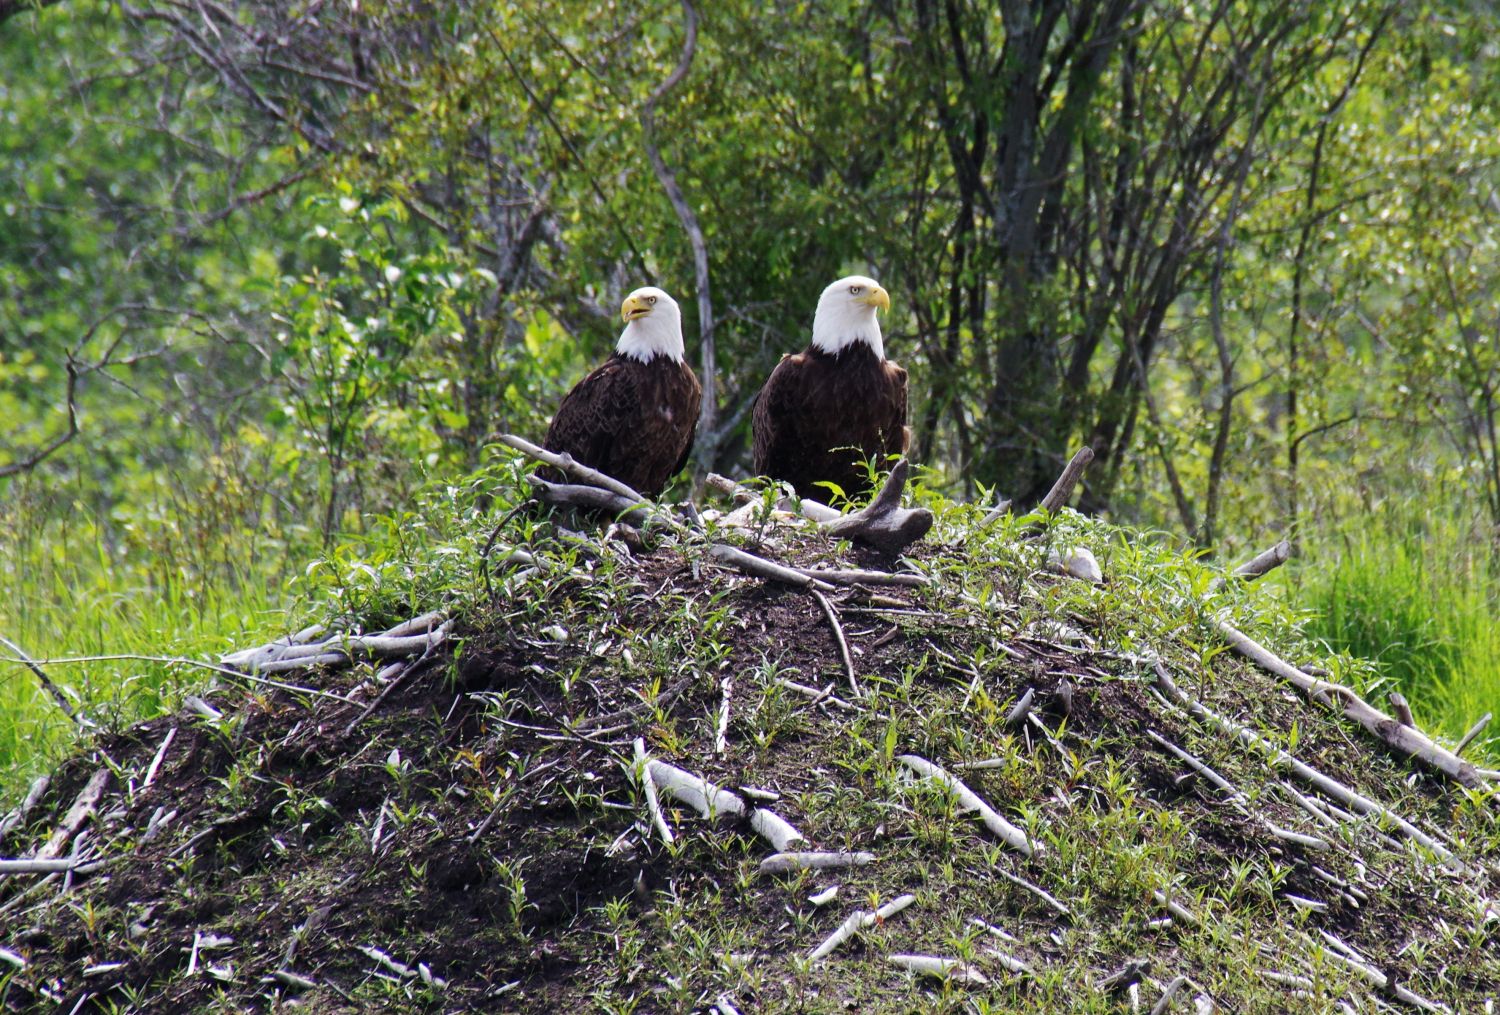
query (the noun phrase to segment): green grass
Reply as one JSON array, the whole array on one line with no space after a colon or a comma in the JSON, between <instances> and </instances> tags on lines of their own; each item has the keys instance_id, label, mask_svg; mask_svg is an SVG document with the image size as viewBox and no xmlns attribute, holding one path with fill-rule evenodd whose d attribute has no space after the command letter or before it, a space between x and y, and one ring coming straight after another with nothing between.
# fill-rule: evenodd
<instances>
[{"instance_id":1,"label":"green grass","mask_svg":"<svg viewBox=\"0 0 1500 1015\"><path fill-rule=\"evenodd\" d=\"M1409 698L1419 722L1455 737L1461 735L1483 712L1500 710L1500 582L1495 573L1492 547L1469 522L1441 512L1420 515L1407 507L1377 514L1357 529L1314 540L1296 580L1298 604L1314 612L1306 633L1339 651L1375 662L1376 679Z\"/></svg>"},{"instance_id":2,"label":"green grass","mask_svg":"<svg viewBox=\"0 0 1500 1015\"><path fill-rule=\"evenodd\" d=\"M86 510L66 486L46 491L18 481L0 507L0 631L36 661L90 719L110 727L175 707L183 686L202 686L212 674L200 668L133 658L74 663L48 660L125 655L206 659L282 629L294 598L287 588L290 576L299 572L312 548L306 534L259 527L193 509L215 491L198 489L189 497L175 497L165 488L152 491L136 511L107 518ZM5 650L0 667L0 788L7 788L51 764L74 739L70 722L33 676Z\"/></svg>"}]
</instances>

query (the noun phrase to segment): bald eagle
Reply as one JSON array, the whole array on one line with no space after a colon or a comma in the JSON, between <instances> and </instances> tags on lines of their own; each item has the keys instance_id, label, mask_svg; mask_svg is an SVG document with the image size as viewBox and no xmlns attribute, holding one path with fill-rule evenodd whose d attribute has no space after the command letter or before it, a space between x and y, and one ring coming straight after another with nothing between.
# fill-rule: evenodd
<instances>
[{"instance_id":1,"label":"bald eagle","mask_svg":"<svg viewBox=\"0 0 1500 1015\"><path fill-rule=\"evenodd\" d=\"M890 309L888 292L871 278L850 275L831 284L821 294L814 319L811 345L801 353L783 356L758 395L753 410L753 456L756 473L791 483L799 496L826 500L829 492L816 484L834 482L851 498L869 494L871 487L866 459L905 452L910 440L907 419L907 371L885 359L876 309Z\"/></svg>"},{"instance_id":2,"label":"bald eagle","mask_svg":"<svg viewBox=\"0 0 1500 1015\"><path fill-rule=\"evenodd\" d=\"M605 473L645 495L655 498L684 466L693 443L700 410L701 385L690 367L685 363L680 307L666 292L654 287L643 287L628 295L620 308L625 325L613 355L574 386L560 403L544 442L547 450L569 453L576 461Z\"/></svg>"}]
</instances>

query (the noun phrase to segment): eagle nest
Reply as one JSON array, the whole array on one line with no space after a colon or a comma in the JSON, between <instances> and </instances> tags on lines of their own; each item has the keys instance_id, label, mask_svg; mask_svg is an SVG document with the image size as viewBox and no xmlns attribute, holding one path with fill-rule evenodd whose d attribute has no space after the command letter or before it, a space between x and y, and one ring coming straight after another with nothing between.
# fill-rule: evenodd
<instances>
[{"instance_id":1,"label":"eagle nest","mask_svg":"<svg viewBox=\"0 0 1500 1015\"><path fill-rule=\"evenodd\" d=\"M172 715L91 737L1 822L0 1011L272 1010L593 1011L1259 1011L1488 1010L1500 979L1495 882L1500 845L1494 773L1365 702L1350 687L1284 660L1299 644L1245 584L1285 559L1284 546L1227 575L1060 507L1068 491L1026 516L953 505L899 506L904 470L868 510L845 517L717 480L737 506L681 515L555 460L574 482L538 485L540 498L614 516L606 532L547 534L515 512L484 541L482 582L466 605L330 631L317 627L223 658L217 682Z\"/></svg>"}]
</instances>

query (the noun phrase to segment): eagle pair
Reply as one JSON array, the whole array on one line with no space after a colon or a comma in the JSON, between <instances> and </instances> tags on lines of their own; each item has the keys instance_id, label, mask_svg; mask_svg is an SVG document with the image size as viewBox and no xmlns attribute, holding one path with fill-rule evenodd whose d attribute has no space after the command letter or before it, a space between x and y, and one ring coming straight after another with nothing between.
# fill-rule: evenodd
<instances>
[{"instance_id":1,"label":"eagle pair","mask_svg":"<svg viewBox=\"0 0 1500 1015\"><path fill-rule=\"evenodd\" d=\"M828 286L819 297L810 345L801 353L783 356L758 395L753 408L753 456L756 473L790 483L799 496L826 500L829 492L818 484L834 483L851 498L869 493L871 485L866 463L907 449L907 371L885 359L877 311L891 307L888 292L872 279L852 275ZM569 453L576 461L604 472L648 496L657 496L684 466L693 443L700 409L701 385L686 361L678 303L659 288L645 287L630 294L621 306L625 327L612 357L573 387L560 404L544 443L548 450Z\"/></svg>"}]
</instances>

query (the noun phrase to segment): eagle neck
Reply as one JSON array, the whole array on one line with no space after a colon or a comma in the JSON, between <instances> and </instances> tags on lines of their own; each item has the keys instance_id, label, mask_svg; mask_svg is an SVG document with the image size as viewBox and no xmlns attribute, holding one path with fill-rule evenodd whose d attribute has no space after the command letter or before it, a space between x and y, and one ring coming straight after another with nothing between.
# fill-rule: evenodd
<instances>
[{"instance_id":1,"label":"eagle neck","mask_svg":"<svg viewBox=\"0 0 1500 1015\"><path fill-rule=\"evenodd\" d=\"M645 364L659 356L665 356L675 362L682 362L684 357L684 344L679 322L662 319L654 319L654 314L627 322L617 343L616 354Z\"/></svg>"},{"instance_id":2,"label":"eagle neck","mask_svg":"<svg viewBox=\"0 0 1500 1015\"><path fill-rule=\"evenodd\" d=\"M814 321L812 343L813 347L823 352L836 356L844 350L862 343L873 351L877 360L884 360L883 339L879 324L872 309L864 320L852 314L826 313L821 305Z\"/></svg>"}]
</instances>

